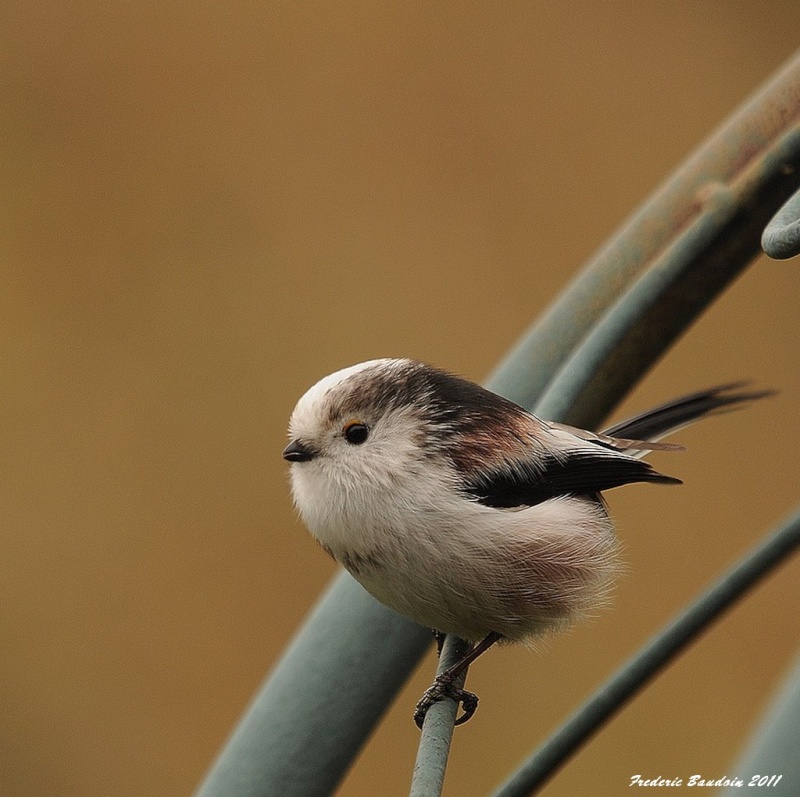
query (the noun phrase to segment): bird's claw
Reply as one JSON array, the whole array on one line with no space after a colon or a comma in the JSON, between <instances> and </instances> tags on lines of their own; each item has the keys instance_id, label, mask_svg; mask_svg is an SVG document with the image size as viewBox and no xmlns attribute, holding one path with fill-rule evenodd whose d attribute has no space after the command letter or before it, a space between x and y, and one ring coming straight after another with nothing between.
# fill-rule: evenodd
<instances>
[{"instance_id":1,"label":"bird's claw","mask_svg":"<svg viewBox=\"0 0 800 797\"><path fill-rule=\"evenodd\" d=\"M463 708L463 714L455 720L455 725L463 724L471 718L477 709L479 700L477 695L454 685L452 681L452 677L444 678L437 676L432 685L425 692L417 704L414 713L414 720L418 728L422 729L425 717L429 709L437 702L445 698L450 698Z\"/></svg>"}]
</instances>

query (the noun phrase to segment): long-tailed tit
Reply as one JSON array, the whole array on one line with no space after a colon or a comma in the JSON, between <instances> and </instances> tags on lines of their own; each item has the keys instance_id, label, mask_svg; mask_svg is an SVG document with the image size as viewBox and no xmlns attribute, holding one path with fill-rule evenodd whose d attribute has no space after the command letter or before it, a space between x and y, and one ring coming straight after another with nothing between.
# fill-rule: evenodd
<instances>
[{"instance_id":1,"label":"long-tailed tit","mask_svg":"<svg viewBox=\"0 0 800 797\"><path fill-rule=\"evenodd\" d=\"M410 359L378 359L345 368L322 379L304 394L293 411L284 458L291 462L292 495L303 520L324 549L382 603L425 626L476 643L466 658L439 675L418 705L415 717L420 725L429 705L447 694L463 704L466 719L474 712L478 698L452 685L457 675L496 641L524 642L551 630L564 628L602 601L617 569L617 541L600 492L631 482L680 483L678 479L660 473L640 458L651 450L681 448L653 441L712 412L767 395L741 390L741 383L710 389L670 402L598 434L539 419L514 403L467 380Z\"/></svg>"}]
</instances>

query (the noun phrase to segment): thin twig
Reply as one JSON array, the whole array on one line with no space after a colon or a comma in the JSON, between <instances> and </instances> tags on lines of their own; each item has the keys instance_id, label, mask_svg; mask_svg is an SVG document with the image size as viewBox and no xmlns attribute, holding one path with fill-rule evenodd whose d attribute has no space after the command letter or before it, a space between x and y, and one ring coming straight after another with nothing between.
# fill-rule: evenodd
<instances>
[{"instance_id":1,"label":"thin twig","mask_svg":"<svg viewBox=\"0 0 800 797\"><path fill-rule=\"evenodd\" d=\"M417 758L414 769L409 797L437 797L441 794L456 717L459 707L455 700L445 697L430 707L425 717L418 748ZM440 656L437 671L437 676L463 658L470 649L469 643L449 634L445 639ZM454 682L454 686L462 689L467 671Z\"/></svg>"}]
</instances>

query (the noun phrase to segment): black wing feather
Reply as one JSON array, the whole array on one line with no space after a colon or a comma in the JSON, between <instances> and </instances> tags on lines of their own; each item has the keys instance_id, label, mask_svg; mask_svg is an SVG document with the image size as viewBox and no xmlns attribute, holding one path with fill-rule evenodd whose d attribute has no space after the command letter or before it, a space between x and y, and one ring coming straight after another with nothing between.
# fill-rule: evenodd
<instances>
[{"instance_id":1,"label":"black wing feather","mask_svg":"<svg viewBox=\"0 0 800 797\"><path fill-rule=\"evenodd\" d=\"M467 485L467 492L479 502L494 508L509 508L535 505L558 496L575 495L594 495L608 489L634 482L681 483L679 479L662 474L642 460L609 452L598 446L597 451L582 448L567 452L562 458L547 457L535 468L523 464L512 470L497 471L480 477Z\"/></svg>"}]
</instances>

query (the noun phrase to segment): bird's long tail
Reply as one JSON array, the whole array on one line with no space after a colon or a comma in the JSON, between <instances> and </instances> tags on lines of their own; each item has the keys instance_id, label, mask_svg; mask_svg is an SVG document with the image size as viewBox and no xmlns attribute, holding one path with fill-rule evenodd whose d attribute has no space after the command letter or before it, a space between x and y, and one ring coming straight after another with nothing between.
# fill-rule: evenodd
<instances>
[{"instance_id":1,"label":"bird's long tail","mask_svg":"<svg viewBox=\"0 0 800 797\"><path fill-rule=\"evenodd\" d=\"M704 417L738 409L745 403L774 395L776 391L770 390L746 390L747 382L735 382L700 391L674 399L659 406L603 430L602 434L610 437L643 441L656 441Z\"/></svg>"}]
</instances>

